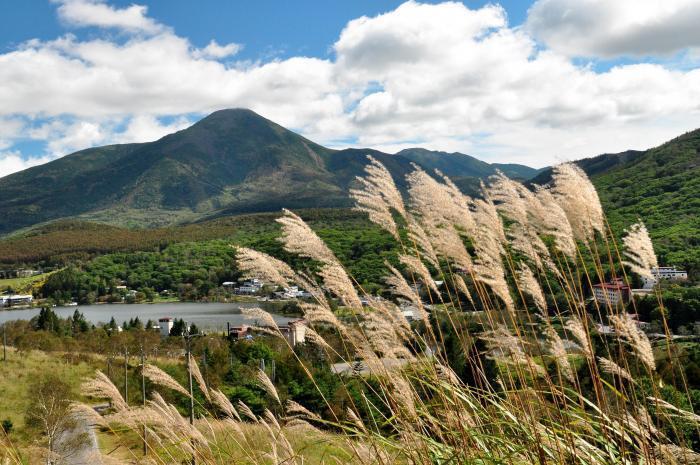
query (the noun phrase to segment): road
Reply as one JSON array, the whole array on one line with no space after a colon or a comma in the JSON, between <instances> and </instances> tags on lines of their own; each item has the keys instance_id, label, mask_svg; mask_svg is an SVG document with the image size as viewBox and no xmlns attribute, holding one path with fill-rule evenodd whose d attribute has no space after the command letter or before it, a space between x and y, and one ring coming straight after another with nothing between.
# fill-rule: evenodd
<instances>
[{"instance_id":1,"label":"road","mask_svg":"<svg viewBox=\"0 0 700 465\"><path fill-rule=\"evenodd\" d=\"M65 431L57 437L55 447L56 452L63 458L57 463L68 465L103 465L103 461L99 448L94 428L85 418L77 415L73 417L72 428Z\"/></svg>"}]
</instances>

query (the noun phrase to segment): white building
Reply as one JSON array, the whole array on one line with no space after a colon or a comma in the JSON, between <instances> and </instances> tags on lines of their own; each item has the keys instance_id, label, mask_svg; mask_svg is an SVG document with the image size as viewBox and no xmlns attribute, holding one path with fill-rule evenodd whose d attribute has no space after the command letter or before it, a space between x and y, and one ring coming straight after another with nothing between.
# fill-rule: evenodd
<instances>
[{"instance_id":1,"label":"white building","mask_svg":"<svg viewBox=\"0 0 700 465\"><path fill-rule=\"evenodd\" d=\"M679 270L674 267L659 267L657 268L652 268L651 271L652 274L657 280L661 279L674 280L687 280L688 278L687 272L683 270Z\"/></svg>"},{"instance_id":2,"label":"white building","mask_svg":"<svg viewBox=\"0 0 700 465\"><path fill-rule=\"evenodd\" d=\"M10 294L8 295L0 295L0 307L6 307L19 306L30 305L33 301L33 295L24 295Z\"/></svg>"},{"instance_id":3,"label":"white building","mask_svg":"<svg viewBox=\"0 0 700 465\"><path fill-rule=\"evenodd\" d=\"M307 328L305 320L299 320L294 320L290 321L285 325L279 327L280 331L286 338L291 347L305 342L305 337Z\"/></svg>"},{"instance_id":4,"label":"white building","mask_svg":"<svg viewBox=\"0 0 700 465\"><path fill-rule=\"evenodd\" d=\"M170 331L172 330L174 322L173 323L173 318L169 317L163 317L165 318L161 318L157 321L159 322L158 326L160 330L160 333L162 337L167 337L170 335Z\"/></svg>"},{"instance_id":5,"label":"white building","mask_svg":"<svg viewBox=\"0 0 700 465\"><path fill-rule=\"evenodd\" d=\"M264 283L260 279L254 278L241 283L243 284L235 289L236 294L245 294L247 295L261 293Z\"/></svg>"}]
</instances>

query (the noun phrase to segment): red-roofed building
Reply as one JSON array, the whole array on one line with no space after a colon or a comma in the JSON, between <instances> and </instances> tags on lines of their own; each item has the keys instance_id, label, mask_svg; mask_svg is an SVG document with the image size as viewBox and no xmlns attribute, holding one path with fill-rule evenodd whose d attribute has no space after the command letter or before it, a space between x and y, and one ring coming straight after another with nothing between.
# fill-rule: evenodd
<instances>
[{"instance_id":1,"label":"red-roofed building","mask_svg":"<svg viewBox=\"0 0 700 465\"><path fill-rule=\"evenodd\" d=\"M622 279L614 279L607 283L600 283L593 286L593 296L596 302L606 305L614 305L623 304L629 302L631 293L630 287L626 285Z\"/></svg>"}]
</instances>

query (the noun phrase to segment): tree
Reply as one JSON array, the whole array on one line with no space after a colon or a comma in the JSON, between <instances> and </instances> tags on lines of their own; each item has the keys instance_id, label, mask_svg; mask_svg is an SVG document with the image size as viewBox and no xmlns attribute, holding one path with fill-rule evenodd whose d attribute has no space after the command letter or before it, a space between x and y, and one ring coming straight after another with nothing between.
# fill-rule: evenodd
<instances>
[{"instance_id":1,"label":"tree","mask_svg":"<svg viewBox=\"0 0 700 465\"><path fill-rule=\"evenodd\" d=\"M39 315L36 318L35 329L40 330L51 331L59 333L61 328L61 322L59 318L56 314L51 308L47 307L43 307L40 311Z\"/></svg>"},{"instance_id":2,"label":"tree","mask_svg":"<svg viewBox=\"0 0 700 465\"><path fill-rule=\"evenodd\" d=\"M71 414L70 407L72 393L69 385L55 374L49 374L29 385L29 393L30 403L25 413L26 423L28 427L37 429L42 433L48 450L46 465L56 464L56 457L65 458L80 450L90 440L87 431L80 431L78 420Z\"/></svg>"}]
</instances>

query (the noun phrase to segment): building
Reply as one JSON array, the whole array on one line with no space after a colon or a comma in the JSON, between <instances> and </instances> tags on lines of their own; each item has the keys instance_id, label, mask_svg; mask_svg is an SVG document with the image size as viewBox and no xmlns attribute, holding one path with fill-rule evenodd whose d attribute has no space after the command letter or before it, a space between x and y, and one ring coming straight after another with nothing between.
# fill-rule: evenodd
<instances>
[{"instance_id":1,"label":"building","mask_svg":"<svg viewBox=\"0 0 700 465\"><path fill-rule=\"evenodd\" d=\"M290 321L285 325L279 327L280 331L285 337L290 345L294 346L305 342L305 338L307 327L305 321L301 319Z\"/></svg>"},{"instance_id":2,"label":"building","mask_svg":"<svg viewBox=\"0 0 700 465\"><path fill-rule=\"evenodd\" d=\"M238 294L248 295L257 294L261 292L264 285L262 281L256 278L254 278L247 281L243 282L241 286L234 288L234 292Z\"/></svg>"},{"instance_id":3,"label":"building","mask_svg":"<svg viewBox=\"0 0 700 465\"><path fill-rule=\"evenodd\" d=\"M656 268L651 268L651 274L658 280L664 279L671 280L687 280L688 278L687 272L683 270L679 270L674 267L660 267Z\"/></svg>"},{"instance_id":4,"label":"building","mask_svg":"<svg viewBox=\"0 0 700 465\"><path fill-rule=\"evenodd\" d=\"M228 331L230 339L237 340L252 339L252 335L250 333L250 326L245 324L241 324L240 326L229 326Z\"/></svg>"},{"instance_id":5,"label":"building","mask_svg":"<svg viewBox=\"0 0 700 465\"><path fill-rule=\"evenodd\" d=\"M0 307L5 307L24 306L31 305L33 301L33 295L26 295L10 294L8 295L0 295Z\"/></svg>"},{"instance_id":6,"label":"building","mask_svg":"<svg viewBox=\"0 0 700 465\"><path fill-rule=\"evenodd\" d=\"M19 269L21 270L17 270L17 277L29 277L41 274L41 272L37 270L29 269Z\"/></svg>"},{"instance_id":7,"label":"building","mask_svg":"<svg viewBox=\"0 0 700 465\"><path fill-rule=\"evenodd\" d=\"M625 284L622 279L614 279L607 283L600 283L593 286L593 296L595 301L600 304L609 305L615 305L629 303L631 292L630 287Z\"/></svg>"},{"instance_id":8,"label":"building","mask_svg":"<svg viewBox=\"0 0 700 465\"><path fill-rule=\"evenodd\" d=\"M159 318L158 322L158 326L160 330L161 337L167 337L169 336L174 324L173 318L169 317L165 317L163 318Z\"/></svg>"}]
</instances>

